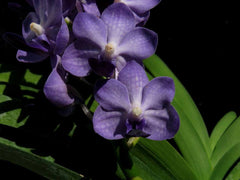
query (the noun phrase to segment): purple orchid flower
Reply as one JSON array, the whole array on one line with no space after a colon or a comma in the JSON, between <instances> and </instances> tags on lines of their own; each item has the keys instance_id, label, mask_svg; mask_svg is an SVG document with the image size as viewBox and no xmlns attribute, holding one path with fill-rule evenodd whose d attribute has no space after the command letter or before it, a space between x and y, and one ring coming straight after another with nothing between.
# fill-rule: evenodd
<instances>
[{"instance_id":1,"label":"purple orchid flower","mask_svg":"<svg viewBox=\"0 0 240 180\"><path fill-rule=\"evenodd\" d=\"M52 67L52 71L49 76L44 86L44 93L47 99L58 108L64 108L68 107L71 108L75 101L76 97L72 90L73 88L66 84L67 72L62 68L60 55L62 54L66 47L68 43L69 39L69 33L67 25L63 19L62 8L62 0L33 0L32 2L35 12L30 12L24 21L22 29L23 33L23 37L27 46L30 48L22 50L18 50L17 55L17 59L22 62L29 63L34 63L42 61L48 57L50 57ZM67 6L66 2L64 6Z\"/></svg>"},{"instance_id":2,"label":"purple orchid flower","mask_svg":"<svg viewBox=\"0 0 240 180\"><path fill-rule=\"evenodd\" d=\"M122 3L115 3L108 7L102 14L101 19L91 14L83 13L79 13L76 17L73 23L73 32L78 40L68 46L63 55L62 62L64 68L73 75L82 77L88 75L91 69L101 75L108 76L113 73L115 66L120 71L125 65L128 60L134 59L140 63L143 60L154 54L157 46L157 34L150 30L140 27L135 27L135 19L130 9Z\"/></svg>"},{"instance_id":3,"label":"purple orchid flower","mask_svg":"<svg viewBox=\"0 0 240 180\"><path fill-rule=\"evenodd\" d=\"M158 77L149 82L144 70L139 64L134 61L130 61L122 70L119 74L118 80L113 79L107 80L96 85L95 98L99 105L94 114L93 119L93 124L95 132L107 139L120 139L126 137L136 136L145 137L154 140L163 140L172 138L175 135L179 128L179 116L171 104L170 104L174 97L175 92L174 83L172 79L168 77Z\"/></svg>"},{"instance_id":4,"label":"purple orchid flower","mask_svg":"<svg viewBox=\"0 0 240 180\"><path fill-rule=\"evenodd\" d=\"M144 0L114 0L115 3L123 3L130 7L132 11L133 11L137 14L143 14L148 11L150 10L160 3L161 0L146 0L148 1Z\"/></svg>"},{"instance_id":5,"label":"purple orchid flower","mask_svg":"<svg viewBox=\"0 0 240 180\"><path fill-rule=\"evenodd\" d=\"M61 108L66 107L73 104L76 96L73 94L74 92L72 87L66 84L67 79L67 75L66 71L62 68L61 63L61 57L59 56L55 56L54 60L55 62L55 64L53 64L53 69L46 82L44 86L44 93L48 100L57 107Z\"/></svg>"},{"instance_id":6,"label":"purple orchid flower","mask_svg":"<svg viewBox=\"0 0 240 180\"><path fill-rule=\"evenodd\" d=\"M62 0L34 0L32 1L35 12L30 12L26 18L23 22L22 32L25 42L31 49L30 51L22 50L18 50L17 55L17 59L21 62L32 63L39 62L45 59L49 56L54 55L58 55L62 54L68 43L69 39L69 33L68 28L63 18L62 13Z\"/></svg>"},{"instance_id":7,"label":"purple orchid flower","mask_svg":"<svg viewBox=\"0 0 240 180\"><path fill-rule=\"evenodd\" d=\"M91 14L92 14L98 17L100 16L100 12L98 8L95 0L62 0L62 7L63 17L64 17L66 22L71 24L75 17L78 13L79 12L85 12Z\"/></svg>"},{"instance_id":8,"label":"purple orchid flower","mask_svg":"<svg viewBox=\"0 0 240 180\"><path fill-rule=\"evenodd\" d=\"M65 17L69 15L69 13L70 15L72 10L73 12L73 8L74 10L76 4L76 0L62 0L62 11L63 17ZM34 6L33 1L35 0L26 0L26 1L29 5L33 7Z\"/></svg>"},{"instance_id":9,"label":"purple orchid flower","mask_svg":"<svg viewBox=\"0 0 240 180\"><path fill-rule=\"evenodd\" d=\"M95 15L95 16L100 17L100 12L98 8L95 0L77 0L76 3L76 7L79 13L80 12L84 12Z\"/></svg>"},{"instance_id":10,"label":"purple orchid flower","mask_svg":"<svg viewBox=\"0 0 240 180\"><path fill-rule=\"evenodd\" d=\"M150 10L160 3L161 0L114 0L114 3L123 3L127 5L132 11L134 15L136 20L136 24L142 26L146 23L150 15Z\"/></svg>"}]
</instances>

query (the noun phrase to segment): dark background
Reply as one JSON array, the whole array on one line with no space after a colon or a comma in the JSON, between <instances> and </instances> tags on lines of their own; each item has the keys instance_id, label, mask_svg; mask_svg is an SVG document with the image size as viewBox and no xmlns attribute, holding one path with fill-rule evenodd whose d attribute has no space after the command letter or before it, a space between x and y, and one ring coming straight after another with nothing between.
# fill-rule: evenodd
<instances>
[{"instance_id":1,"label":"dark background","mask_svg":"<svg viewBox=\"0 0 240 180\"><path fill-rule=\"evenodd\" d=\"M207 127L210 132L220 118L226 113L234 109L239 115L240 111L239 60L239 55L240 49L239 42L239 34L240 32L238 28L240 22L237 1L231 0L224 1L220 0L203 1L189 0L163 0L160 4L151 11L151 16L146 26L158 33L159 38L159 42L157 50L157 55L159 55L175 74L186 88L192 97L204 118ZM9 32L21 33L21 21L25 18L18 10L8 9L6 1L1 0L0 4L1 14L0 33ZM15 56L16 50L0 39L0 62L7 62L16 61ZM6 163L2 165L12 168L10 164ZM24 0L18 1L14 1L24 3ZM24 171L20 167L19 172Z\"/></svg>"},{"instance_id":2,"label":"dark background","mask_svg":"<svg viewBox=\"0 0 240 180\"><path fill-rule=\"evenodd\" d=\"M213 0L207 1L187 0L162 0L158 7L152 10L150 19L147 26L158 33L159 37L159 41L157 53L164 61L181 81L191 95L198 107L210 132L220 118L229 111L233 110L239 113L240 109L239 62L240 58L239 54L240 50L239 41L239 29L240 17L238 7L235 0Z\"/></svg>"}]
</instances>

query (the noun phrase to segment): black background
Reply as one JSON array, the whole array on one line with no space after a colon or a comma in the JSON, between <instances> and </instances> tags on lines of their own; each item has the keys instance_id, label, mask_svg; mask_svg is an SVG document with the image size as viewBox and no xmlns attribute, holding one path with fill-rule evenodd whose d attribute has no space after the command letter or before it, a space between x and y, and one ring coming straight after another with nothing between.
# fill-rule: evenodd
<instances>
[{"instance_id":1,"label":"black background","mask_svg":"<svg viewBox=\"0 0 240 180\"><path fill-rule=\"evenodd\" d=\"M191 95L198 107L210 132L220 118L229 111L233 110L239 113L240 108L239 63L240 58L239 53L240 48L239 43L239 27L240 19L239 10L236 1L230 0L225 1L219 0L203 1L191 0L162 0L158 7L152 10L150 19L147 25L147 27L157 32L159 37L159 41L157 53L164 61L181 81Z\"/></svg>"},{"instance_id":2,"label":"black background","mask_svg":"<svg viewBox=\"0 0 240 180\"><path fill-rule=\"evenodd\" d=\"M203 117L207 127L210 132L220 118L226 113L234 109L239 115L240 111L239 63L240 57L239 34L240 32L238 27L240 22L237 1L231 0L226 1L218 0L205 1L189 0L163 0L160 4L151 11L151 15L146 27L153 30L158 33L159 41L157 53L177 76L188 91L197 105ZM10 32L21 33L21 22L24 18L21 13L12 9L8 9L6 1L1 0L1 12L0 29L1 37L4 32ZM0 61L8 62L15 61L16 50L0 39ZM18 2L25 4L23 0Z\"/></svg>"}]
</instances>

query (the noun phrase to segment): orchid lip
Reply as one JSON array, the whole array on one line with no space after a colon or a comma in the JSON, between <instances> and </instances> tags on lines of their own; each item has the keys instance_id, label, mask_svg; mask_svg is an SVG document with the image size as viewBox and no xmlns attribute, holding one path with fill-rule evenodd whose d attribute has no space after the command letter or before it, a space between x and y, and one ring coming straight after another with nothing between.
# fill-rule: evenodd
<instances>
[{"instance_id":1,"label":"orchid lip","mask_svg":"<svg viewBox=\"0 0 240 180\"><path fill-rule=\"evenodd\" d=\"M38 36L42 35L43 34L45 30L44 29L41 25L34 22L33 21L30 25L30 27L31 31L32 31Z\"/></svg>"}]
</instances>

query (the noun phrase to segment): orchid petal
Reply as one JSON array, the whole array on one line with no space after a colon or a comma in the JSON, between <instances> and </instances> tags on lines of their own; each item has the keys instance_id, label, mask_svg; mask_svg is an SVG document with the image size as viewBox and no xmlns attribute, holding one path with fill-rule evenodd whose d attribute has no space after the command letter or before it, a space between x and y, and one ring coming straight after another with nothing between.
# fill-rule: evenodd
<instances>
[{"instance_id":1,"label":"orchid petal","mask_svg":"<svg viewBox=\"0 0 240 180\"><path fill-rule=\"evenodd\" d=\"M57 35L56 40L55 54L59 54L58 55L62 54L66 47L68 43L69 39L69 32L68 27L66 23L62 17L62 24Z\"/></svg>"},{"instance_id":2,"label":"orchid petal","mask_svg":"<svg viewBox=\"0 0 240 180\"><path fill-rule=\"evenodd\" d=\"M150 30L140 27L138 27L131 31L124 37L120 43L117 52L118 50L118 54L120 54L122 56L130 57L136 60L142 60L147 58L154 54L156 50L157 46L157 40L158 42L157 34L154 32Z\"/></svg>"},{"instance_id":3,"label":"orchid petal","mask_svg":"<svg viewBox=\"0 0 240 180\"><path fill-rule=\"evenodd\" d=\"M179 117L177 113L174 108L171 105L165 109L159 110L148 110L144 112L144 119L146 124L145 125L143 128L143 132L144 132L151 135L147 137L148 139L157 140L163 140L173 138L179 128Z\"/></svg>"},{"instance_id":4,"label":"orchid petal","mask_svg":"<svg viewBox=\"0 0 240 180\"><path fill-rule=\"evenodd\" d=\"M147 22L150 16L150 11L148 11L144 13L139 15L133 12L136 22L136 26L143 27Z\"/></svg>"},{"instance_id":5,"label":"orchid petal","mask_svg":"<svg viewBox=\"0 0 240 180\"><path fill-rule=\"evenodd\" d=\"M50 49L50 43L46 35L45 34L41 34L43 35L40 35L34 38L29 42L27 43L28 45L29 46L33 48L37 49L44 52L48 53Z\"/></svg>"},{"instance_id":6,"label":"orchid petal","mask_svg":"<svg viewBox=\"0 0 240 180\"><path fill-rule=\"evenodd\" d=\"M138 63L134 61L130 61L120 72L118 78L118 80L124 84L127 88L128 90L131 103L132 104L135 106L140 106L142 97L142 90L143 88L149 81L145 72L142 66L138 64Z\"/></svg>"},{"instance_id":7,"label":"orchid petal","mask_svg":"<svg viewBox=\"0 0 240 180\"><path fill-rule=\"evenodd\" d=\"M126 133L125 118L124 114L123 114L119 111L106 111L101 108L101 106L98 106L98 107L95 111L93 118L93 126L96 133L107 139L113 140L114 139L120 139L124 137Z\"/></svg>"},{"instance_id":8,"label":"orchid petal","mask_svg":"<svg viewBox=\"0 0 240 180\"><path fill-rule=\"evenodd\" d=\"M40 62L46 59L49 55L46 53L38 51L34 52L21 50L18 50L17 53L16 57L18 61L26 63L35 63Z\"/></svg>"},{"instance_id":9,"label":"orchid petal","mask_svg":"<svg viewBox=\"0 0 240 180\"><path fill-rule=\"evenodd\" d=\"M53 69L53 70L49 76L44 86L44 93L48 100L53 104L58 107L64 107L70 105L74 102L74 98L70 96L70 95L68 92L68 88L65 82L64 77L61 77L61 73L58 72L58 68L57 67Z\"/></svg>"},{"instance_id":10,"label":"orchid petal","mask_svg":"<svg viewBox=\"0 0 240 180\"><path fill-rule=\"evenodd\" d=\"M131 105L129 100L127 88L120 82L114 79L109 79L111 80L99 81L96 85L94 95L94 96L96 100L100 105L103 108L107 110L115 111L119 110L120 111L128 111Z\"/></svg>"},{"instance_id":11,"label":"orchid petal","mask_svg":"<svg viewBox=\"0 0 240 180\"><path fill-rule=\"evenodd\" d=\"M90 41L75 41L75 42L69 45L65 51L62 58L62 64L65 70L76 76L83 77L88 75L91 69L89 65L88 60L91 57L97 57L98 54L100 50L98 48L95 44Z\"/></svg>"},{"instance_id":12,"label":"orchid petal","mask_svg":"<svg viewBox=\"0 0 240 180\"><path fill-rule=\"evenodd\" d=\"M55 24L61 23L62 13L62 0L33 0L33 4L36 12L38 15L40 19L40 24L45 28L49 27L50 26L57 25Z\"/></svg>"},{"instance_id":13,"label":"orchid petal","mask_svg":"<svg viewBox=\"0 0 240 180\"><path fill-rule=\"evenodd\" d=\"M147 11L148 11L153 8L158 4L159 4L160 0L146 0L148 1L144 0L121 0L121 2L122 2L129 6L132 10L138 14L142 14L146 12Z\"/></svg>"},{"instance_id":14,"label":"orchid petal","mask_svg":"<svg viewBox=\"0 0 240 180\"><path fill-rule=\"evenodd\" d=\"M105 47L107 39L107 31L105 25L102 20L95 16L91 14L85 13L78 13L78 14L75 18L75 19L73 23L73 31L77 38L83 39L87 39L89 41L95 42L97 45L103 49Z\"/></svg>"},{"instance_id":15,"label":"orchid petal","mask_svg":"<svg viewBox=\"0 0 240 180\"><path fill-rule=\"evenodd\" d=\"M147 110L148 109L162 109L165 105L169 105L172 101L174 97L175 91L174 83L172 78L166 77L157 77L151 81L143 88L142 99L142 108Z\"/></svg>"},{"instance_id":16,"label":"orchid petal","mask_svg":"<svg viewBox=\"0 0 240 180\"><path fill-rule=\"evenodd\" d=\"M82 5L84 9L85 12L92 14L98 17L100 16L100 13L95 0L86 0L86 3L82 3Z\"/></svg>"},{"instance_id":17,"label":"orchid petal","mask_svg":"<svg viewBox=\"0 0 240 180\"><path fill-rule=\"evenodd\" d=\"M32 30L31 32L30 25L33 21L34 22L38 24L40 23L40 21L36 13L32 12L30 12L24 20L22 24L22 33L24 38L26 42L27 43L28 43L35 37L37 36L35 34Z\"/></svg>"},{"instance_id":18,"label":"orchid petal","mask_svg":"<svg viewBox=\"0 0 240 180\"><path fill-rule=\"evenodd\" d=\"M134 29L135 25L135 20L134 16L131 11L127 6L122 3L115 3L104 10L101 17L104 22L107 26L108 30L108 42L113 43L117 45L120 41L125 35L127 33L133 29Z\"/></svg>"}]
</instances>

